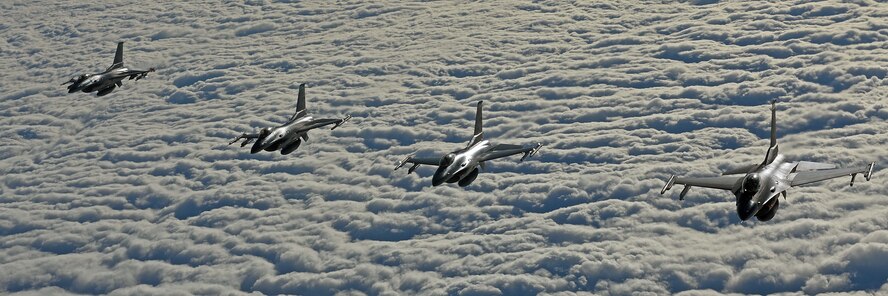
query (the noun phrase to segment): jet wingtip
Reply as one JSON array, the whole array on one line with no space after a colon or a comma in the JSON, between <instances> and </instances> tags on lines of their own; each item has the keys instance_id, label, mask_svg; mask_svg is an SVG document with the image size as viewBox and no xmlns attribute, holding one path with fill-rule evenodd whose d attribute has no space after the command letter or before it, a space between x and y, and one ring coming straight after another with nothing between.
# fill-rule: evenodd
<instances>
[{"instance_id":1,"label":"jet wingtip","mask_svg":"<svg viewBox=\"0 0 888 296\"><path fill-rule=\"evenodd\" d=\"M674 184L676 177L673 173L667 181L663 188L661 189L660 194L662 195L667 191L671 189Z\"/></svg>"},{"instance_id":2,"label":"jet wingtip","mask_svg":"<svg viewBox=\"0 0 888 296\"><path fill-rule=\"evenodd\" d=\"M866 176L864 176L867 181L870 181L872 176L873 171L875 162L872 162L869 166L865 175Z\"/></svg>"},{"instance_id":3,"label":"jet wingtip","mask_svg":"<svg viewBox=\"0 0 888 296\"><path fill-rule=\"evenodd\" d=\"M412 153L410 154L409 154L403 159L397 162L394 170L397 170L404 166L415 154L416 153Z\"/></svg>"}]
</instances>

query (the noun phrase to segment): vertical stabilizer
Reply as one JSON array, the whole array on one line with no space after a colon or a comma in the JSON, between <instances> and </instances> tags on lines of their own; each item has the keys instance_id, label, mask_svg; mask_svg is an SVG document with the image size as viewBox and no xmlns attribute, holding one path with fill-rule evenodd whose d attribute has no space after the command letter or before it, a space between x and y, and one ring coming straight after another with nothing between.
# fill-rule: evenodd
<instances>
[{"instance_id":1,"label":"vertical stabilizer","mask_svg":"<svg viewBox=\"0 0 888 296\"><path fill-rule=\"evenodd\" d=\"M774 161L777 156L779 151L777 142L776 111L776 100L771 100L771 120L770 145L765 158L763 165L767 165Z\"/></svg>"},{"instance_id":2,"label":"vertical stabilizer","mask_svg":"<svg viewBox=\"0 0 888 296\"><path fill-rule=\"evenodd\" d=\"M483 101L478 101L475 117L475 121L473 137L468 144L467 147L470 147L482 141L483 140L482 121L482 105Z\"/></svg>"},{"instance_id":3,"label":"vertical stabilizer","mask_svg":"<svg viewBox=\"0 0 888 296\"><path fill-rule=\"evenodd\" d=\"M771 103L771 125L770 142L770 146L773 147L777 145L777 140L776 113L776 100L772 100Z\"/></svg>"},{"instance_id":4,"label":"vertical stabilizer","mask_svg":"<svg viewBox=\"0 0 888 296\"><path fill-rule=\"evenodd\" d=\"M477 105L477 110L475 116L474 134L472 135L477 135L482 133L482 105L483 101L479 101Z\"/></svg>"},{"instance_id":5,"label":"vertical stabilizer","mask_svg":"<svg viewBox=\"0 0 888 296\"><path fill-rule=\"evenodd\" d=\"M306 108L305 88L306 84L302 83L299 87L297 101L297 112L305 110Z\"/></svg>"},{"instance_id":6,"label":"vertical stabilizer","mask_svg":"<svg viewBox=\"0 0 888 296\"><path fill-rule=\"evenodd\" d=\"M122 67L123 57L123 46L124 42L119 42L117 45L115 56L113 61L112 66L120 64Z\"/></svg>"}]
</instances>

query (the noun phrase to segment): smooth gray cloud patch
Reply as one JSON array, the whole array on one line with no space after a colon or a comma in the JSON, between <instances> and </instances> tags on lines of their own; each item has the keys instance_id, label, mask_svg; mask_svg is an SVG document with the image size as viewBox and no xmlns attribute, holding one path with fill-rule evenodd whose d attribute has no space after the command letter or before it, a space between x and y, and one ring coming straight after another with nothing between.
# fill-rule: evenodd
<instances>
[{"instance_id":1,"label":"smooth gray cloud patch","mask_svg":"<svg viewBox=\"0 0 888 296\"><path fill-rule=\"evenodd\" d=\"M672 3L449 3L352 3L251 1L236 4L3 1L0 10L0 137L0 291L23 294L106 294L499 295L626 295L634 293L705 295L729 293L774 294L849 292L887 293L888 267L881 263L888 253L888 180L878 168L888 164L888 94L885 9L871 1L795 3L695 1ZM851 166L877 161L875 179L848 187L848 178L791 190L771 223L739 222L729 192L694 188L681 203L674 192L662 197L658 191L669 174L705 176L763 159L767 141L768 100L779 99L781 149L788 157ZM469 188L429 187L432 168L392 171L395 161L412 152L431 154L464 146L470 135L475 101L486 100L485 137L507 144L546 143L541 155L518 164L517 159L495 160ZM355 116L336 131L318 130L294 155L254 154L226 142L240 133L284 121L293 111L298 83L308 83L308 107L319 117ZM75 75L108 67L116 41L126 41L126 64L159 70L137 83L129 82L107 97L67 93L57 85Z\"/></svg>"}]
</instances>

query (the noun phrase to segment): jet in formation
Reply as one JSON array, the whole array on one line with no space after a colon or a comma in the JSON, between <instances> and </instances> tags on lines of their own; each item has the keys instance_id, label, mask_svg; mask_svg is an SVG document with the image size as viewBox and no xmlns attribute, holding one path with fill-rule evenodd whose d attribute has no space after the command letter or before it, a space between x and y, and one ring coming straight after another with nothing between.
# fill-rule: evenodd
<instances>
[{"instance_id":1,"label":"jet in formation","mask_svg":"<svg viewBox=\"0 0 888 296\"><path fill-rule=\"evenodd\" d=\"M408 170L408 174L414 172L419 165L432 165L438 167L432 179L433 187L445 183L457 183L462 187L468 186L476 179L479 173L479 168L483 169L487 161L518 154L524 154L520 160L522 161L538 152L542 146L539 142L534 146L527 147L516 145L503 144L495 145L489 141L483 139L482 122L482 102L478 102L475 118L474 134L466 147L452 152L440 157L416 157L412 154L396 164L396 170L408 163L413 164Z\"/></svg>"},{"instance_id":2,"label":"jet in formation","mask_svg":"<svg viewBox=\"0 0 888 296\"><path fill-rule=\"evenodd\" d=\"M124 66L123 61L123 42L119 42L117 46L116 53L112 65L103 72L96 74L85 74L75 77L61 85L69 84L68 89L69 94L79 91L87 93L98 91L97 96L103 96L111 92L117 87L122 86L122 80L126 78L138 80L147 76L148 73L156 71L153 67L146 70L131 69Z\"/></svg>"},{"instance_id":3,"label":"jet in formation","mask_svg":"<svg viewBox=\"0 0 888 296\"><path fill-rule=\"evenodd\" d=\"M874 163L865 166L850 168L838 168L834 165L830 164L800 161L801 162L786 162L784 156L778 153L778 147L776 135L776 101L771 101L771 123L770 146L762 163L743 166L723 173L721 177L683 178L672 175L668 180L660 193L662 194L669 190L676 184L685 185L679 196L682 201L692 186L728 190L735 194L737 211L740 219L745 221L754 216L761 221L768 221L774 217L779 207L779 200L778 195L782 195L786 200L786 191L792 187L847 176L851 177L850 185L853 186L857 174L862 174L868 182L872 176Z\"/></svg>"},{"instance_id":4,"label":"jet in formation","mask_svg":"<svg viewBox=\"0 0 888 296\"><path fill-rule=\"evenodd\" d=\"M319 128L324 126L333 125L332 130L340 126L351 118L350 114L341 119L315 119L308 115L306 108L305 83L299 85L296 110L294 114L283 124L275 127L268 127L261 129L258 133L252 134L243 133L228 144L230 145L242 139L241 148L255 141L250 151L253 154L263 150L268 151L275 151L280 150L282 155L286 155L296 150L301 144L309 139L308 132L313 129Z\"/></svg>"}]
</instances>

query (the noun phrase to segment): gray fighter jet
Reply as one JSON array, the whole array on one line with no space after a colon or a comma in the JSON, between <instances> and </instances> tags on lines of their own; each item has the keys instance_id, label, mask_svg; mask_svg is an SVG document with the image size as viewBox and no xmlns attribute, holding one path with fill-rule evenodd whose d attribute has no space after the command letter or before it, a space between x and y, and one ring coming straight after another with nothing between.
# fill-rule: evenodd
<instances>
[{"instance_id":1,"label":"gray fighter jet","mask_svg":"<svg viewBox=\"0 0 888 296\"><path fill-rule=\"evenodd\" d=\"M408 163L414 164L408 170L408 174L413 172L420 164L439 166L433 176L432 181L433 186L438 186L445 182L450 183L457 183L462 187L468 186L476 179L479 173L479 167L483 169L486 161L518 154L524 154L520 160L522 161L538 152L542 146L539 142L536 146L530 147L504 144L494 145L489 141L483 139L482 124L482 102L478 101L474 129L474 135L466 147L447 154L442 157L416 157L412 154L396 164L395 171Z\"/></svg>"},{"instance_id":2,"label":"gray fighter jet","mask_svg":"<svg viewBox=\"0 0 888 296\"><path fill-rule=\"evenodd\" d=\"M282 155L287 155L294 151L305 141L309 140L308 131L325 126L332 125L331 131L349 120L352 116L348 115L341 119L315 119L307 114L305 92L305 83L299 85L296 111L289 119L286 123L276 127L267 127L260 130L259 133L251 134L244 133L230 142L230 145L242 139L241 148L256 140L251 149L251 153L254 154L262 150L269 151L273 151L280 150Z\"/></svg>"},{"instance_id":3,"label":"gray fighter jet","mask_svg":"<svg viewBox=\"0 0 888 296\"><path fill-rule=\"evenodd\" d=\"M79 91L87 93L98 91L97 96L103 96L113 91L116 87L120 87L124 78L139 80L147 76L148 72L155 72L154 67L147 70L138 70L125 67L123 63L123 42L119 42L112 65L103 72L98 74L85 74L75 77L61 85L69 84L68 89L69 94Z\"/></svg>"},{"instance_id":4,"label":"gray fighter jet","mask_svg":"<svg viewBox=\"0 0 888 296\"><path fill-rule=\"evenodd\" d=\"M771 124L770 146L762 163L743 166L739 168L725 172L719 177L693 178L678 178L674 175L670 177L661 191L661 195L671 189L673 185L679 184L685 185L679 196L682 201L692 186L728 190L736 195L736 205L739 218L744 221L754 216L761 221L767 221L773 218L778 210L779 202L778 195L782 195L786 200L786 190L792 187L850 175L851 180L849 185L853 186L856 175L862 173L868 182L872 176L874 163L864 166L852 168L838 168L834 165L814 162L785 162L785 157L778 153L778 147L776 135L776 101L771 101L771 108L772 115Z\"/></svg>"}]
</instances>

